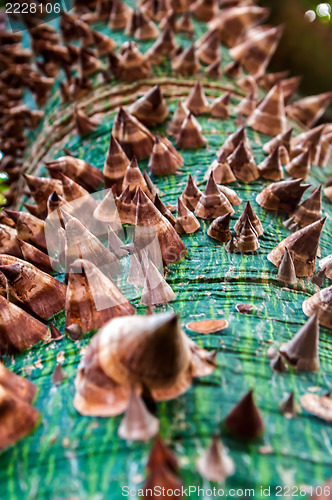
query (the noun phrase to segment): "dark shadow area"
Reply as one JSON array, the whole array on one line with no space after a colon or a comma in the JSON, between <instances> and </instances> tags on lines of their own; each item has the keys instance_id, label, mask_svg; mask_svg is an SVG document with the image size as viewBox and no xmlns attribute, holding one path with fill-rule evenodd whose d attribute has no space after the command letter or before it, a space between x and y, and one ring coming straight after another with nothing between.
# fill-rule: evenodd
<instances>
[{"instance_id":1,"label":"dark shadow area","mask_svg":"<svg viewBox=\"0 0 332 500\"><path fill-rule=\"evenodd\" d=\"M319 2L309 2L305 0L260 0L259 4L270 8L271 14L267 22L273 24L285 24L285 30L278 48L269 66L270 71L280 71L287 67L290 71L290 76L301 75L303 78L299 90L300 94L309 95L332 90L332 22L322 18L317 15L315 21L309 22L305 17L305 12L311 9L315 10ZM325 120L332 119L332 107L324 115Z\"/></svg>"}]
</instances>

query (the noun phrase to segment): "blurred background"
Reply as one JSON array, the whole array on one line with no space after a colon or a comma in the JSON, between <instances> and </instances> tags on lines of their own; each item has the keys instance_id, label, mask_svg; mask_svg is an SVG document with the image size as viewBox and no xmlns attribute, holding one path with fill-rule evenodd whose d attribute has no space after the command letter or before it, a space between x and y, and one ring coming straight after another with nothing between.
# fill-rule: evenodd
<instances>
[{"instance_id":1,"label":"blurred background","mask_svg":"<svg viewBox=\"0 0 332 500\"><path fill-rule=\"evenodd\" d=\"M303 75L302 81L299 90L300 94L309 95L332 90L332 2L321 2L313 0L258 0L259 4L270 8L271 14L267 22L274 24L285 24L285 31L278 48L269 66L269 71L280 71L286 68L290 70L290 76ZM325 120L332 121L332 107L324 116Z\"/></svg>"}]
</instances>

